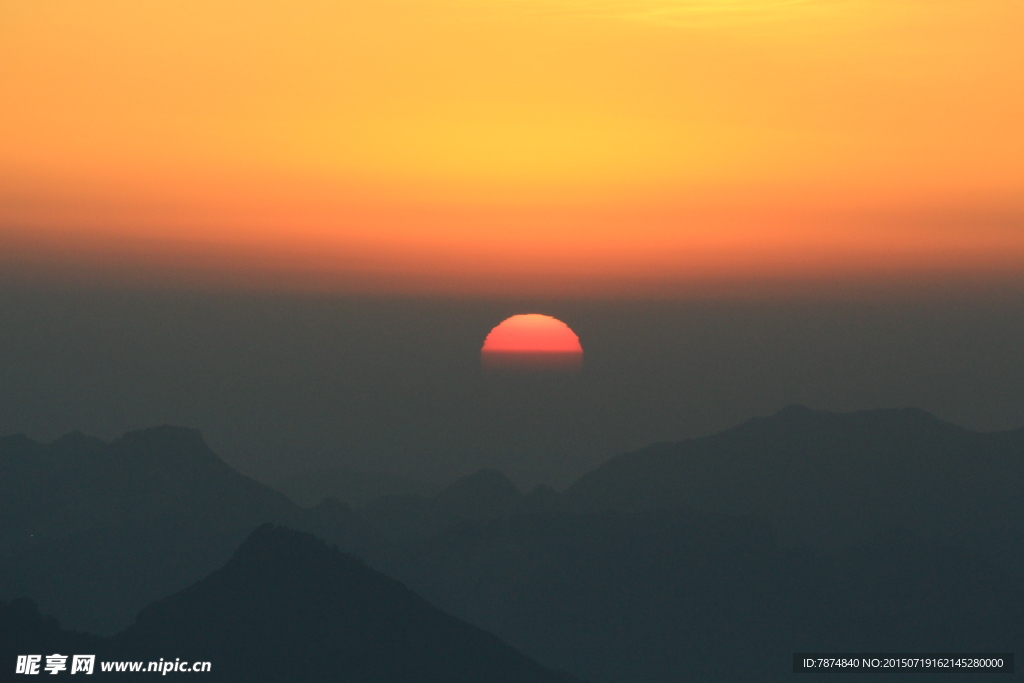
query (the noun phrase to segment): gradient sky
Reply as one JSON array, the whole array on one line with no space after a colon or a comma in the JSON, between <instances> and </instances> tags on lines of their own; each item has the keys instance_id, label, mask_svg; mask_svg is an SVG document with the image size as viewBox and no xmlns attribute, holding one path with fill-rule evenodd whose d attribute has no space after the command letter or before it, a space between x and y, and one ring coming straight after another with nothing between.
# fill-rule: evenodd
<instances>
[{"instance_id":1,"label":"gradient sky","mask_svg":"<svg viewBox=\"0 0 1024 683\"><path fill-rule=\"evenodd\" d=\"M0 261L6 269L36 275L317 290L565 295L626 292L695 294L949 281L1006 284L1024 270L1024 5L1016 0L377 0L373 2L185 0L62 2L51 0L0 0Z\"/></svg>"}]
</instances>

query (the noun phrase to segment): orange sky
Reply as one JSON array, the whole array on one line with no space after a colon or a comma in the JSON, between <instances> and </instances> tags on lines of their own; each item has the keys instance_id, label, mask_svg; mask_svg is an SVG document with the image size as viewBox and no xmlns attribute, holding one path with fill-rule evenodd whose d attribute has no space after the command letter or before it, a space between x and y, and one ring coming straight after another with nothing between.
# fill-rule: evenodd
<instances>
[{"instance_id":1,"label":"orange sky","mask_svg":"<svg viewBox=\"0 0 1024 683\"><path fill-rule=\"evenodd\" d=\"M1007 281L1024 269L1024 5L1016 0L375 0L370 3L186 0L64 2L3 0L0 14L0 265L27 272L229 286L419 292L569 294L632 292L712 293L772 285L805 287L954 278Z\"/></svg>"}]
</instances>

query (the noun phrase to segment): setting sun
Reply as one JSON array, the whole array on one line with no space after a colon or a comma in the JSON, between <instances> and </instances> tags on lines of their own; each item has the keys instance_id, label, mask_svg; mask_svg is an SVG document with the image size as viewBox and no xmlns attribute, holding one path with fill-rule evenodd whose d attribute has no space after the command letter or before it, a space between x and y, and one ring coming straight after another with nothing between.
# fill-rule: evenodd
<instances>
[{"instance_id":1,"label":"setting sun","mask_svg":"<svg viewBox=\"0 0 1024 683\"><path fill-rule=\"evenodd\" d=\"M485 339L481 352L482 364L489 369L513 369L517 368L550 369L577 369L582 365L583 350L578 338L568 325L550 316L535 314L523 314L510 317L494 328Z\"/></svg>"}]
</instances>

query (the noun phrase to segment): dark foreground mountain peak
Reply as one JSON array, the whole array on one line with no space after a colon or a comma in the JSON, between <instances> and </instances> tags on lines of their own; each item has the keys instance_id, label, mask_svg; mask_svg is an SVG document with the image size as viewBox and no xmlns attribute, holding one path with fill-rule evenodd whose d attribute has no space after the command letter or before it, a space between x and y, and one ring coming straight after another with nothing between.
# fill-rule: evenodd
<instances>
[{"instance_id":1,"label":"dark foreground mountain peak","mask_svg":"<svg viewBox=\"0 0 1024 683\"><path fill-rule=\"evenodd\" d=\"M222 673L230 667L230 681L326 680L469 683L479 681L537 683L571 682L571 677L547 671L493 636L439 611L398 582L369 568L364 562L304 533L268 524L254 530L224 567L192 586L141 611L136 623L116 638L120 646L134 651L190 653L192 659L220 660Z\"/></svg>"},{"instance_id":2,"label":"dark foreground mountain peak","mask_svg":"<svg viewBox=\"0 0 1024 683\"><path fill-rule=\"evenodd\" d=\"M395 580L378 573L359 560L308 534L268 524L255 529L225 565L199 582L144 609L132 626L108 640L60 630L53 619L43 618L27 600L0 604L0 634L17 636L19 652L4 652L3 671L13 668L14 654L84 648L102 660L155 661L168 657L212 663L210 680L231 683L252 682L451 683L578 683L576 678L543 668L492 635L438 610Z\"/></svg>"},{"instance_id":3,"label":"dark foreground mountain peak","mask_svg":"<svg viewBox=\"0 0 1024 683\"><path fill-rule=\"evenodd\" d=\"M3 522L4 551L0 557L0 599L30 597L67 627L107 635L125 627L144 605L193 583L223 564L242 540L263 522L274 522L317 533L349 550L367 545L372 535L347 507L327 504L311 510L301 509L280 493L236 472L209 448L197 430L164 426L127 433L110 444L75 432L45 446L24 437L0 438L0 518Z\"/></svg>"}]
</instances>

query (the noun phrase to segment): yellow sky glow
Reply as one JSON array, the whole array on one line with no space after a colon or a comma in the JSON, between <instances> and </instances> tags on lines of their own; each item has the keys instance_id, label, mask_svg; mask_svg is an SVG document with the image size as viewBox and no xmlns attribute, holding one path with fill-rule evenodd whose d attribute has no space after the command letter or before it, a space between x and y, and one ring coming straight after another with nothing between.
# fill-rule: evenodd
<instances>
[{"instance_id":1,"label":"yellow sky glow","mask_svg":"<svg viewBox=\"0 0 1024 683\"><path fill-rule=\"evenodd\" d=\"M0 250L0 262L60 264L116 263L145 256L175 278L245 272L248 283L293 287L306 280L334 288L430 287L466 292L541 286L552 292L610 289L626 280L662 283L817 275L1012 270L1024 267L1024 4L1012 0L377 0L371 3L193 0L63 2L2 0L0 7Z\"/></svg>"}]
</instances>

